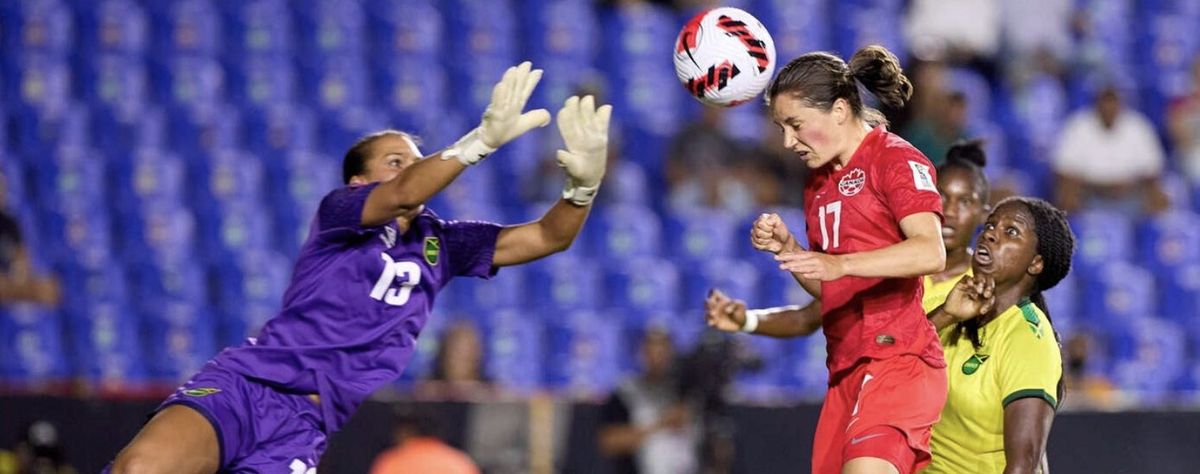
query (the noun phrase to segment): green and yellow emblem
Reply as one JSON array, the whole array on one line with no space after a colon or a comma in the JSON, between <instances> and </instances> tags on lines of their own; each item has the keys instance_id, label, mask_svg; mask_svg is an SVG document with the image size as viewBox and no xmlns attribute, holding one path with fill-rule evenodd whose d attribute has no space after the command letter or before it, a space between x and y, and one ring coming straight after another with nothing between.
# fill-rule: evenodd
<instances>
[{"instance_id":1,"label":"green and yellow emblem","mask_svg":"<svg viewBox=\"0 0 1200 474\"><path fill-rule=\"evenodd\" d=\"M427 263L432 266L436 266L438 264L440 257L440 239L436 237L426 237L424 241L424 257Z\"/></svg>"},{"instance_id":2,"label":"green and yellow emblem","mask_svg":"<svg viewBox=\"0 0 1200 474\"><path fill-rule=\"evenodd\" d=\"M221 392L221 390L216 388L204 388L199 388L184 390L182 394L193 397L202 397L210 395Z\"/></svg>"},{"instance_id":3,"label":"green and yellow emblem","mask_svg":"<svg viewBox=\"0 0 1200 474\"><path fill-rule=\"evenodd\" d=\"M973 375L989 357L988 355L974 354L962 365L962 372L966 375Z\"/></svg>"}]
</instances>

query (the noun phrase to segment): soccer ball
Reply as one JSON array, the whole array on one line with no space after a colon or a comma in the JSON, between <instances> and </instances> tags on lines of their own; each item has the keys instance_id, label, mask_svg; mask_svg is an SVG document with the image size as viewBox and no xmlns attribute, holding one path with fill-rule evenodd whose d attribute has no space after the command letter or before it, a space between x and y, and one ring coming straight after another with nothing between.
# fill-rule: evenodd
<instances>
[{"instance_id":1,"label":"soccer ball","mask_svg":"<svg viewBox=\"0 0 1200 474\"><path fill-rule=\"evenodd\" d=\"M695 15L683 28L677 38L674 56L674 64L677 76L690 95L709 105L728 107L749 101L762 92L769 82L773 74L776 56L773 40L764 25L748 12L735 8L723 7L708 10Z\"/></svg>"}]
</instances>

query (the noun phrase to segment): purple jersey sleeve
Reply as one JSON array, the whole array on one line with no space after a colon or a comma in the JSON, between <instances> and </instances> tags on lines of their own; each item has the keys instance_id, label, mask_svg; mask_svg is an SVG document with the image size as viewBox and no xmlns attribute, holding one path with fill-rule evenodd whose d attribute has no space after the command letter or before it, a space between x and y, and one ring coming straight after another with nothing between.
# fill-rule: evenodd
<instances>
[{"instance_id":1,"label":"purple jersey sleeve","mask_svg":"<svg viewBox=\"0 0 1200 474\"><path fill-rule=\"evenodd\" d=\"M372 229L362 227L361 222L363 208L368 196L379 183L373 183L366 185L357 186L351 185L336 189L325 196L318 207L315 227L322 239L332 239L343 238L360 235Z\"/></svg>"},{"instance_id":2,"label":"purple jersey sleeve","mask_svg":"<svg viewBox=\"0 0 1200 474\"><path fill-rule=\"evenodd\" d=\"M454 276L469 276L487 278L495 275L496 271L492 264L497 238L502 226L493 223L474 221L445 221L442 230L445 239L450 273Z\"/></svg>"}]
</instances>

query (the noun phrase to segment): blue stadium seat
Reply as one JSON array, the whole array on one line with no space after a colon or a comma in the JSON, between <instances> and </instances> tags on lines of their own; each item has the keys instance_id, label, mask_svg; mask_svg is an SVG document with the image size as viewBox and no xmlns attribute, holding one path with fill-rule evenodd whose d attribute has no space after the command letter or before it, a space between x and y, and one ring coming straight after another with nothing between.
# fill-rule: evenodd
<instances>
[{"instance_id":1,"label":"blue stadium seat","mask_svg":"<svg viewBox=\"0 0 1200 474\"><path fill-rule=\"evenodd\" d=\"M1114 330L1122 325L1143 319L1148 314L1158 314L1154 274L1144 268L1125 262L1112 262L1081 274L1085 293L1088 297L1083 300L1083 309L1088 316L1088 325L1097 325L1102 329Z\"/></svg>"},{"instance_id":2,"label":"blue stadium seat","mask_svg":"<svg viewBox=\"0 0 1200 474\"><path fill-rule=\"evenodd\" d=\"M495 308L523 308L533 306L526 301L528 281L530 271L524 266L514 266L501 269L495 277L486 280L475 278L459 278L454 280L438 298L439 306L459 312L467 313L478 318L483 313Z\"/></svg>"},{"instance_id":3,"label":"blue stadium seat","mask_svg":"<svg viewBox=\"0 0 1200 474\"><path fill-rule=\"evenodd\" d=\"M161 313L172 305L186 304L193 306L205 306L210 299L208 292L208 276L203 266L182 264L172 265L161 265L151 261L128 265L134 289L134 304L148 320L164 317Z\"/></svg>"},{"instance_id":4,"label":"blue stadium seat","mask_svg":"<svg viewBox=\"0 0 1200 474\"><path fill-rule=\"evenodd\" d=\"M1080 312L1081 296L1080 281L1083 277L1077 271L1070 273L1053 288L1046 292L1044 296L1054 328L1067 336L1079 332L1091 325L1090 314Z\"/></svg>"},{"instance_id":5,"label":"blue stadium seat","mask_svg":"<svg viewBox=\"0 0 1200 474\"><path fill-rule=\"evenodd\" d=\"M1115 211L1096 209L1077 213L1071 216L1070 223L1078 239L1075 260L1085 274L1092 270L1110 261L1127 261L1134 256L1134 227L1128 217Z\"/></svg>"},{"instance_id":6,"label":"blue stadium seat","mask_svg":"<svg viewBox=\"0 0 1200 474\"><path fill-rule=\"evenodd\" d=\"M1160 289L1159 308L1159 313L1166 318L1180 323L1187 327L1192 328L1195 335L1200 336L1200 263L1193 261L1164 273L1159 280Z\"/></svg>"},{"instance_id":7,"label":"blue stadium seat","mask_svg":"<svg viewBox=\"0 0 1200 474\"><path fill-rule=\"evenodd\" d=\"M574 311L564 315L555 314L553 318L547 318L545 361L545 383L549 388L576 395L596 395L606 393L616 385L619 376L618 355L626 350L622 343L620 322L588 311Z\"/></svg>"},{"instance_id":8,"label":"blue stadium seat","mask_svg":"<svg viewBox=\"0 0 1200 474\"><path fill-rule=\"evenodd\" d=\"M85 307L77 308L78 314L67 320L72 345L73 365L75 374L90 382L105 384L123 384L142 380L146 377L139 325L135 312L121 300L105 300L92 301Z\"/></svg>"},{"instance_id":9,"label":"blue stadium seat","mask_svg":"<svg viewBox=\"0 0 1200 474\"><path fill-rule=\"evenodd\" d=\"M0 7L0 28L6 52L20 52L24 54L50 54L63 57L73 51L76 30L72 13L68 5L58 0L26 0L14 2L4 2Z\"/></svg>"},{"instance_id":10,"label":"blue stadium seat","mask_svg":"<svg viewBox=\"0 0 1200 474\"><path fill-rule=\"evenodd\" d=\"M207 308L200 304L181 301L167 301L157 306L155 311L146 314L147 320L144 343L148 372L151 377L173 383L181 383L200 370L204 363L217 353L215 325L216 321Z\"/></svg>"},{"instance_id":11,"label":"blue stadium seat","mask_svg":"<svg viewBox=\"0 0 1200 474\"><path fill-rule=\"evenodd\" d=\"M527 281L528 308L542 310L593 309L601 307L603 290L599 271L594 270L596 263L591 260L561 254L550 258L541 260L531 265Z\"/></svg>"},{"instance_id":12,"label":"blue stadium seat","mask_svg":"<svg viewBox=\"0 0 1200 474\"><path fill-rule=\"evenodd\" d=\"M1140 260L1157 273L1189 263L1200 262L1200 215L1189 211L1175 210L1149 219L1139 226Z\"/></svg>"},{"instance_id":13,"label":"blue stadium seat","mask_svg":"<svg viewBox=\"0 0 1200 474\"><path fill-rule=\"evenodd\" d=\"M598 65L607 75L607 80L614 93L608 97L614 107L614 120L628 128L622 132L627 150L639 150L643 155L629 154L634 161L648 165L658 163L665 141L685 122L682 113L689 100L686 94L670 93L664 95L663 91L679 90L680 86L671 62L664 60L662 45L673 44L681 25L678 18L666 8L649 4L633 4L605 12L601 18L601 27L612 40L613 47L605 48L601 53Z\"/></svg>"},{"instance_id":14,"label":"blue stadium seat","mask_svg":"<svg viewBox=\"0 0 1200 474\"><path fill-rule=\"evenodd\" d=\"M87 317L92 306L104 302L124 306L130 299L132 292L126 279L127 275L122 264L117 261L110 260L92 268L79 266L75 261L69 261L56 266L57 273L62 291L61 311L67 319L72 320Z\"/></svg>"},{"instance_id":15,"label":"blue stadium seat","mask_svg":"<svg viewBox=\"0 0 1200 474\"><path fill-rule=\"evenodd\" d=\"M223 10L222 14L226 17L224 24L228 29L225 37L231 39L225 43L226 53L235 60L249 54L288 54L292 52L295 39L290 4L285 0L249 0L240 2L218 2L217 6Z\"/></svg>"},{"instance_id":16,"label":"blue stadium seat","mask_svg":"<svg viewBox=\"0 0 1200 474\"><path fill-rule=\"evenodd\" d=\"M762 213L777 213L802 248L809 248L806 231L806 220L803 208L781 207L772 207L762 211ZM767 260L771 260L767 254L757 250L750 244L749 236L754 222L761 214L756 214L743 219L736 225L736 237L733 245L738 250L740 257L758 261L761 257L768 256Z\"/></svg>"},{"instance_id":17,"label":"blue stadium seat","mask_svg":"<svg viewBox=\"0 0 1200 474\"><path fill-rule=\"evenodd\" d=\"M766 253L759 256L754 256L752 262L760 271L759 284L759 291L745 294L731 294L728 289L722 288L724 292L732 298L745 300L752 307L772 307L790 305L806 305L814 299L803 289L791 274L779 268L777 262Z\"/></svg>"},{"instance_id":18,"label":"blue stadium seat","mask_svg":"<svg viewBox=\"0 0 1200 474\"><path fill-rule=\"evenodd\" d=\"M308 237L310 225L322 198L334 189L342 186L341 171L335 159L314 152L298 150L285 152L282 159L269 158L267 163L278 165L280 169L273 170L273 174L268 180L273 190L272 206L276 216L276 228L281 236L291 234L294 238L291 243L280 242L280 249L292 255Z\"/></svg>"},{"instance_id":19,"label":"blue stadium seat","mask_svg":"<svg viewBox=\"0 0 1200 474\"><path fill-rule=\"evenodd\" d=\"M203 154L218 149L240 148L242 141L242 120L240 110L231 104L194 104L190 107L172 106L168 107L169 135L173 148L191 162L201 162Z\"/></svg>"},{"instance_id":20,"label":"blue stadium seat","mask_svg":"<svg viewBox=\"0 0 1200 474\"><path fill-rule=\"evenodd\" d=\"M662 240L662 225L658 215L650 208L631 205L609 205L595 210L590 220L588 232L583 235L589 251L598 256L602 256L607 259L622 260L638 257L649 257L661 255L660 247Z\"/></svg>"},{"instance_id":21,"label":"blue stadium seat","mask_svg":"<svg viewBox=\"0 0 1200 474\"><path fill-rule=\"evenodd\" d=\"M227 64L228 78L228 88L230 99L248 109L261 109L289 103L300 99L300 78L291 58L285 55L267 55L248 55L236 64Z\"/></svg>"},{"instance_id":22,"label":"blue stadium seat","mask_svg":"<svg viewBox=\"0 0 1200 474\"><path fill-rule=\"evenodd\" d=\"M127 262L152 263L162 266L193 265L197 252L196 241L197 235L195 218L191 211L177 203L161 202L147 204L121 218L124 225L120 226L122 259Z\"/></svg>"},{"instance_id":23,"label":"blue stadium seat","mask_svg":"<svg viewBox=\"0 0 1200 474\"><path fill-rule=\"evenodd\" d=\"M202 56L171 56L165 63L155 64L158 78L155 85L158 95L171 104L188 108L210 106L222 103L226 94L225 85L227 81L224 69L216 59Z\"/></svg>"},{"instance_id":24,"label":"blue stadium seat","mask_svg":"<svg viewBox=\"0 0 1200 474\"><path fill-rule=\"evenodd\" d=\"M120 208L130 212L146 203L184 203L188 184L188 175L187 164L179 155L165 149L155 147L132 150L127 160L114 160L109 167L112 185L111 192Z\"/></svg>"},{"instance_id":25,"label":"blue stadium seat","mask_svg":"<svg viewBox=\"0 0 1200 474\"><path fill-rule=\"evenodd\" d=\"M1110 374L1114 383L1123 389L1131 391L1142 403L1160 403L1167 400L1168 392L1186 373L1188 362L1186 350L1186 333L1178 323L1144 315L1140 319L1124 327L1123 331L1115 333L1109 337L1111 364Z\"/></svg>"},{"instance_id":26,"label":"blue stadium seat","mask_svg":"<svg viewBox=\"0 0 1200 474\"><path fill-rule=\"evenodd\" d=\"M748 11L764 22L775 43L777 58L777 67L782 67L787 61L800 55L811 51L832 50L832 44L829 18L831 2L823 0L804 0L800 1L778 0L756 0Z\"/></svg>"},{"instance_id":27,"label":"blue stadium seat","mask_svg":"<svg viewBox=\"0 0 1200 474\"><path fill-rule=\"evenodd\" d=\"M302 58L318 58L345 55L361 55L366 49L366 19L361 4L357 2L344 2L336 0L301 0L290 3L296 19L297 31Z\"/></svg>"},{"instance_id":28,"label":"blue stadium seat","mask_svg":"<svg viewBox=\"0 0 1200 474\"><path fill-rule=\"evenodd\" d=\"M81 83L85 85L82 96L94 107L106 108L110 119L126 123L134 120L136 116L147 104L150 99L150 90L148 74L144 62L138 57L126 54L101 53L88 58L87 64L76 69L80 74Z\"/></svg>"},{"instance_id":29,"label":"blue stadium seat","mask_svg":"<svg viewBox=\"0 0 1200 474\"><path fill-rule=\"evenodd\" d=\"M402 123L407 122L410 126L398 125L402 128L407 128L430 121L443 114L450 99L448 95L453 93L448 82L448 76L438 61L405 57L397 60L374 64L372 74L378 95L399 117Z\"/></svg>"},{"instance_id":30,"label":"blue stadium seat","mask_svg":"<svg viewBox=\"0 0 1200 474\"><path fill-rule=\"evenodd\" d=\"M978 72L970 69L960 68L951 68L946 75L948 90L962 92L970 101L967 110L967 122L969 127L977 128L989 122L992 111L992 96L991 89L986 78Z\"/></svg>"},{"instance_id":31,"label":"blue stadium seat","mask_svg":"<svg viewBox=\"0 0 1200 474\"><path fill-rule=\"evenodd\" d=\"M908 50L902 34L904 30L902 21L905 16L903 2L899 0L872 0L853 2L834 2L833 18L838 18L833 31L833 48L841 57L850 57L857 49L870 44L880 44L899 55L902 62L906 59L903 52Z\"/></svg>"},{"instance_id":32,"label":"blue stadium seat","mask_svg":"<svg viewBox=\"0 0 1200 474\"><path fill-rule=\"evenodd\" d=\"M741 220L730 212L712 208L677 209L666 218L666 235L668 240L665 244L669 254L675 258L687 261L703 261L715 258L727 258L735 255L737 245L747 245L748 229L740 226Z\"/></svg>"},{"instance_id":33,"label":"blue stadium seat","mask_svg":"<svg viewBox=\"0 0 1200 474\"><path fill-rule=\"evenodd\" d=\"M210 153L200 172L196 173L200 187L204 190L200 194L203 198L215 200L223 203L237 200L262 201L267 183L264 178L265 173L263 163L259 157L239 149L216 149Z\"/></svg>"},{"instance_id":34,"label":"blue stadium seat","mask_svg":"<svg viewBox=\"0 0 1200 474\"><path fill-rule=\"evenodd\" d=\"M272 232L270 214L261 202L246 200L230 200L207 212L200 211L199 220L200 242L202 254L214 262L224 262L245 251L270 249L279 237Z\"/></svg>"},{"instance_id":35,"label":"blue stadium seat","mask_svg":"<svg viewBox=\"0 0 1200 474\"><path fill-rule=\"evenodd\" d=\"M221 346L236 345L248 336L257 335L262 325L280 310L286 286L290 283L292 262L277 252L268 249L245 250L231 257L227 264L212 267L212 277L216 283L214 305L219 314L218 341Z\"/></svg>"},{"instance_id":36,"label":"blue stadium seat","mask_svg":"<svg viewBox=\"0 0 1200 474\"><path fill-rule=\"evenodd\" d=\"M349 147L367 134L378 131L386 121L381 111L373 108L352 106L337 110L318 110L318 125L320 132L318 136L318 151L329 156L342 157Z\"/></svg>"},{"instance_id":37,"label":"blue stadium seat","mask_svg":"<svg viewBox=\"0 0 1200 474\"><path fill-rule=\"evenodd\" d=\"M223 20L214 2L210 0L177 0L148 6L155 28L153 49L156 57L160 59L175 55L185 55L216 56L221 53L223 45Z\"/></svg>"},{"instance_id":38,"label":"blue stadium seat","mask_svg":"<svg viewBox=\"0 0 1200 474\"><path fill-rule=\"evenodd\" d=\"M139 55L148 51L151 38L150 25L145 11L139 2L132 0L102 0L94 3L89 2L88 8L78 11L80 19L77 30L78 40L84 51L92 54L99 53L113 53Z\"/></svg>"},{"instance_id":39,"label":"blue stadium seat","mask_svg":"<svg viewBox=\"0 0 1200 474\"><path fill-rule=\"evenodd\" d=\"M73 144L86 143L86 107L71 101L72 77L69 64L64 59L46 56L23 55L17 62L5 82L9 85L9 93L6 101L15 105L12 110L15 133L11 138L16 140L16 151L32 155L49 152L51 146L70 139Z\"/></svg>"},{"instance_id":40,"label":"blue stadium seat","mask_svg":"<svg viewBox=\"0 0 1200 474\"><path fill-rule=\"evenodd\" d=\"M604 283L607 289L606 306L617 309L641 312L659 310L674 310L680 306L679 298L682 292L681 274L674 264L667 260L647 257L621 262L611 262L608 266Z\"/></svg>"},{"instance_id":41,"label":"blue stadium seat","mask_svg":"<svg viewBox=\"0 0 1200 474\"><path fill-rule=\"evenodd\" d=\"M297 104L275 104L265 108L243 108L246 134L246 149L269 163L275 162L291 151L304 152L315 152L318 148L318 118L312 110ZM328 159L335 159L333 155Z\"/></svg>"},{"instance_id":42,"label":"blue stadium seat","mask_svg":"<svg viewBox=\"0 0 1200 474\"><path fill-rule=\"evenodd\" d=\"M826 391L828 382L828 369L826 363L826 341L822 332L819 331L810 336L788 340L789 351L781 363L786 364L782 380L786 391L796 396L809 400L820 399Z\"/></svg>"},{"instance_id":43,"label":"blue stadium seat","mask_svg":"<svg viewBox=\"0 0 1200 474\"><path fill-rule=\"evenodd\" d=\"M63 331L57 314L51 311L34 305L24 304L13 304L0 307L0 381L47 382L65 379L69 374L69 367L65 345L62 340Z\"/></svg>"},{"instance_id":44,"label":"blue stadium seat","mask_svg":"<svg viewBox=\"0 0 1200 474\"><path fill-rule=\"evenodd\" d=\"M301 64L300 69L301 99L318 109L334 111L357 107L365 107L374 105L375 98L370 87L370 70L361 55L339 55L315 60L310 64ZM383 122L378 122L373 126L377 127Z\"/></svg>"},{"instance_id":45,"label":"blue stadium seat","mask_svg":"<svg viewBox=\"0 0 1200 474\"><path fill-rule=\"evenodd\" d=\"M694 264L688 267L687 277L684 281L684 290L681 308L702 308L709 289L718 288L735 298L746 299L749 304L756 305L758 298L760 271L754 264L741 259L713 259L708 261Z\"/></svg>"},{"instance_id":46,"label":"blue stadium seat","mask_svg":"<svg viewBox=\"0 0 1200 474\"><path fill-rule=\"evenodd\" d=\"M543 328L541 324L531 324L529 310L507 309L499 309L486 315L482 322L481 327L484 339L484 369L487 377L509 389L524 393L528 393L541 387L543 382L543 362L546 358L543 349Z\"/></svg>"},{"instance_id":47,"label":"blue stadium seat","mask_svg":"<svg viewBox=\"0 0 1200 474\"><path fill-rule=\"evenodd\" d=\"M403 61L415 59L436 61L445 54L445 46L442 40L444 32L444 20L437 8L437 2L429 0L367 0L364 4L364 10L371 12L367 19L370 45L380 54ZM411 21L419 17L422 21Z\"/></svg>"}]
</instances>

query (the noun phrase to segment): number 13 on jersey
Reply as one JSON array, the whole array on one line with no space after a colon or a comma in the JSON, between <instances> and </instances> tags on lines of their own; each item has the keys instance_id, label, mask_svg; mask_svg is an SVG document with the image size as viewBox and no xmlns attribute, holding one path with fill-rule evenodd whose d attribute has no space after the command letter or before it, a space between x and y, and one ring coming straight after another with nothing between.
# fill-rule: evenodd
<instances>
[{"instance_id":1,"label":"number 13 on jersey","mask_svg":"<svg viewBox=\"0 0 1200 474\"><path fill-rule=\"evenodd\" d=\"M840 229L842 205L841 201L833 201L825 205L819 207L819 213L820 227L822 240L821 244L822 250L827 251L840 246ZM832 234L832 247L830 244L830 234Z\"/></svg>"},{"instance_id":2,"label":"number 13 on jersey","mask_svg":"<svg viewBox=\"0 0 1200 474\"><path fill-rule=\"evenodd\" d=\"M413 288L421 282L421 268L415 263L408 261L394 261L390 255L384 253L380 255L386 264L370 294L371 298L396 306L404 305L409 299ZM399 288L391 286L400 279Z\"/></svg>"}]
</instances>

